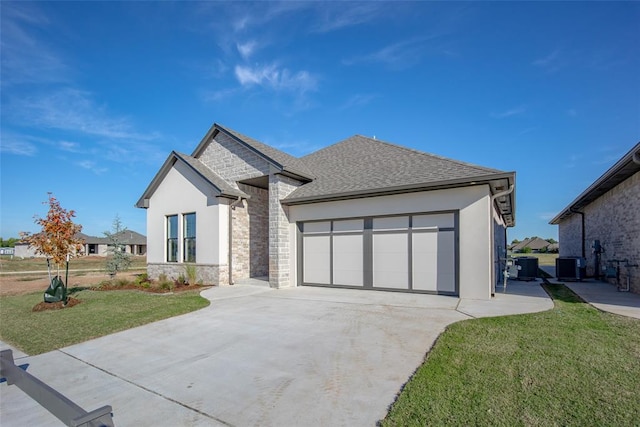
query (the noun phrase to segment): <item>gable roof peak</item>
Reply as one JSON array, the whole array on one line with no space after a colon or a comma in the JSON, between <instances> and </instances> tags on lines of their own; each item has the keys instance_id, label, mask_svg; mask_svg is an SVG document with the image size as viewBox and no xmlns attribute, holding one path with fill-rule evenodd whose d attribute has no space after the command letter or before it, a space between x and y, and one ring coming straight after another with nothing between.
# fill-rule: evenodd
<instances>
[{"instance_id":1,"label":"gable roof peak","mask_svg":"<svg viewBox=\"0 0 640 427\"><path fill-rule=\"evenodd\" d=\"M213 125L198 145L191 156L197 159L218 133L222 133L264 159L269 163L282 172L293 176L303 181L311 181L313 176L305 164L299 159L278 149L263 143L255 139L214 122Z\"/></svg>"}]
</instances>

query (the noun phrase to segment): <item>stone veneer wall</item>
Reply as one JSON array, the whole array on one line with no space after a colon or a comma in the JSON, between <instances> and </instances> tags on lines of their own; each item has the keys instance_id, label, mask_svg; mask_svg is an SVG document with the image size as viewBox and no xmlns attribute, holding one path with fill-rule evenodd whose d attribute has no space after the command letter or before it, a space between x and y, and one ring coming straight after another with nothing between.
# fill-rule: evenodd
<instances>
[{"instance_id":1,"label":"stone veneer wall","mask_svg":"<svg viewBox=\"0 0 640 427\"><path fill-rule=\"evenodd\" d=\"M591 250L593 240L599 239L605 250L601 258L602 264L611 259L628 259L631 264L640 264L640 171L621 183L594 201L583 210L585 215L585 245L587 261L587 275L594 275L595 260ZM568 219L561 222L559 228L560 256L581 256L581 220L580 215L574 214ZM620 274L620 283L626 286L627 276L631 276L631 288L633 292L640 293L640 267L628 269L621 263ZM616 279L608 279L610 283L615 284Z\"/></svg>"},{"instance_id":2,"label":"stone veneer wall","mask_svg":"<svg viewBox=\"0 0 640 427\"><path fill-rule=\"evenodd\" d=\"M197 281L205 285L224 285L228 284L228 265L196 264L197 274ZM175 280L181 275L187 276L185 266L188 264L180 263L147 263L147 273L150 279L157 280L162 273L170 280Z\"/></svg>"},{"instance_id":3,"label":"stone veneer wall","mask_svg":"<svg viewBox=\"0 0 640 427\"><path fill-rule=\"evenodd\" d=\"M270 286L276 288L291 286L290 279L290 267L291 245L289 231L289 211L288 206L284 206L279 202L302 184L298 181L281 175L274 174L269 177L269 276Z\"/></svg>"},{"instance_id":4,"label":"stone veneer wall","mask_svg":"<svg viewBox=\"0 0 640 427\"><path fill-rule=\"evenodd\" d=\"M250 196L250 200L244 200L242 205L236 206L232 211L233 230L232 243L232 255L233 279L269 276L269 194L267 190L260 188L239 183L239 188Z\"/></svg>"},{"instance_id":5,"label":"stone veneer wall","mask_svg":"<svg viewBox=\"0 0 640 427\"><path fill-rule=\"evenodd\" d=\"M218 133L213 142L208 145L198 158L200 160L222 178L233 184L237 181L263 176L269 174L269 163L252 151L223 133Z\"/></svg>"}]
</instances>

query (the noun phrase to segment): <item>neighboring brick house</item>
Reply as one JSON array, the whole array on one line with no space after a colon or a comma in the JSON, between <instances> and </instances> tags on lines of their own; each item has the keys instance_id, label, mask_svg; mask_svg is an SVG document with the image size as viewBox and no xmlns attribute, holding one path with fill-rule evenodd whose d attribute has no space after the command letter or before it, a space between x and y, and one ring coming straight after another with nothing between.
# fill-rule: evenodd
<instances>
[{"instance_id":1,"label":"neighboring brick house","mask_svg":"<svg viewBox=\"0 0 640 427\"><path fill-rule=\"evenodd\" d=\"M592 276L598 271L603 272L607 264L611 265L611 260L627 260L620 263L620 284L625 286L629 277L631 291L640 294L640 267L627 267L626 265L640 265L640 143L638 143L617 162L556 216L550 223L559 225L560 256L581 256L587 259L587 276ZM601 256L601 265L596 267L592 248L594 240L599 240L605 252ZM616 279L608 279L612 283L616 283Z\"/></svg>"},{"instance_id":2,"label":"neighboring brick house","mask_svg":"<svg viewBox=\"0 0 640 427\"><path fill-rule=\"evenodd\" d=\"M469 298L490 298L500 274L500 261L506 257L506 227L514 226L515 174L448 159L361 136L354 136L301 158L294 157L230 129L214 124L190 156L173 151L137 202L137 206L147 210L148 272L153 279L163 273L172 278L184 273L187 265L195 265L199 279L206 283L224 285L252 277L267 277L274 288L304 285L448 294Z\"/></svg>"}]
</instances>

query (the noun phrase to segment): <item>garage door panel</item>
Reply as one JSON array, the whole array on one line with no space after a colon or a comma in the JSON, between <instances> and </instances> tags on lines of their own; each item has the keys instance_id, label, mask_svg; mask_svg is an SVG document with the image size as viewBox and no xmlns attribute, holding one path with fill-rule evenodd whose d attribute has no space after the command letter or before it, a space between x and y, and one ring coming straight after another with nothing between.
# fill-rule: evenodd
<instances>
[{"instance_id":1,"label":"garage door panel","mask_svg":"<svg viewBox=\"0 0 640 427\"><path fill-rule=\"evenodd\" d=\"M333 283L337 285L342 285L361 286L364 284L363 277L363 254L364 248L362 235L337 235L333 237Z\"/></svg>"},{"instance_id":2,"label":"garage door panel","mask_svg":"<svg viewBox=\"0 0 640 427\"><path fill-rule=\"evenodd\" d=\"M456 292L455 261L456 257L455 250L455 233L452 231L438 232L438 254L437 258L438 276L438 284L437 288L438 292Z\"/></svg>"},{"instance_id":3,"label":"garage door panel","mask_svg":"<svg viewBox=\"0 0 640 427\"><path fill-rule=\"evenodd\" d=\"M303 254L303 263L304 275L303 280L307 283L330 284L330 236L304 236L303 245L304 249Z\"/></svg>"},{"instance_id":4,"label":"garage door panel","mask_svg":"<svg viewBox=\"0 0 640 427\"><path fill-rule=\"evenodd\" d=\"M412 236L413 239L412 244L413 264L412 285L414 290L437 291L438 275L438 233L432 232L430 233L414 233Z\"/></svg>"},{"instance_id":5,"label":"garage door panel","mask_svg":"<svg viewBox=\"0 0 640 427\"><path fill-rule=\"evenodd\" d=\"M378 287L408 289L408 234L392 233L394 234L379 234L373 236L373 286Z\"/></svg>"},{"instance_id":6,"label":"garage door panel","mask_svg":"<svg viewBox=\"0 0 640 427\"><path fill-rule=\"evenodd\" d=\"M300 264L302 271L300 276L303 284L358 287L364 289L391 289L407 291L455 294L457 290L457 227L456 212L441 213L317 221L302 224Z\"/></svg>"}]
</instances>

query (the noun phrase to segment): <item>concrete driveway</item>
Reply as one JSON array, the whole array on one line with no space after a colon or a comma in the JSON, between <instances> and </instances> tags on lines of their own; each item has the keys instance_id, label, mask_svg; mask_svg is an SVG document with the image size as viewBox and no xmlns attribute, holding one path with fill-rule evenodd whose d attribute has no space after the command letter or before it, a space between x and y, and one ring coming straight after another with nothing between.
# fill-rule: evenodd
<instances>
[{"instance_id":1,"label":"concrete driveway","mask_svg":"<svg viewBox=\"0 0 640 427\"><path fill-rule=\"evenodd\" d=\"M373 425L384 416L401 387L420 364L437 337L451 323L472 317L539 311L551 308L552 303L538 284L527 283L508 287L509 294L499 294L491 301L462 301L453 297L306 287L280 290L251 286L212 288L202 294L213 302L205 309L33 357L15 353L16 364L29 364L28 371L56 389L88 411L112 404L115 426L166 426L339 425L359 426ZM23 425L61 425L56 419L17 388L0 383L0 423L3 427Z\"/></svg>"}]
</instances>

